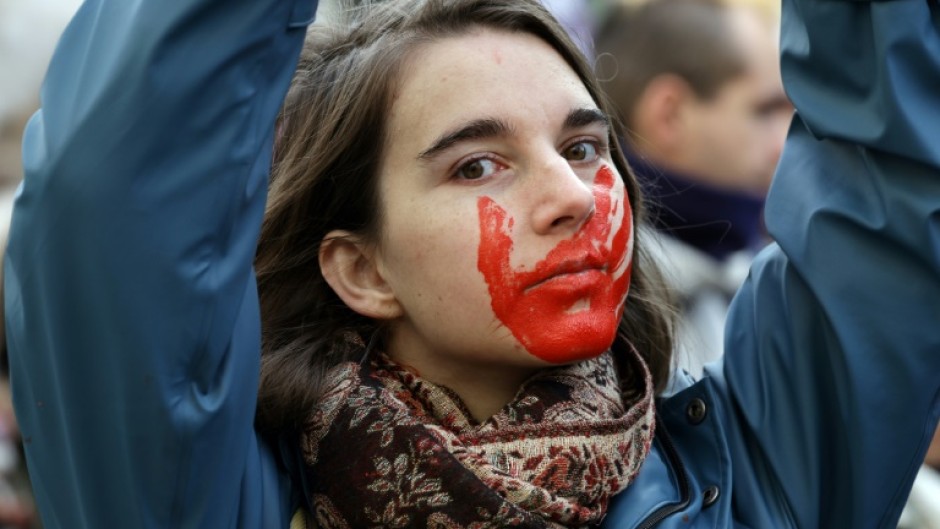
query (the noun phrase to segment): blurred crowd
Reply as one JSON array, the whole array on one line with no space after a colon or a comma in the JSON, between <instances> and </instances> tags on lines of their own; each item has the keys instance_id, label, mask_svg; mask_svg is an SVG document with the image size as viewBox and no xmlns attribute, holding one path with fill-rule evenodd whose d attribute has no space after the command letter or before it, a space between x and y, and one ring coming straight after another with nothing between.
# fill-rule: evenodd
<instances>
[{"instance_id":1,"label":"blurred crowd","mask_svg":"<svg viewBox=\"0 0 940 529\"><path fill-rule=\"evenodd\" d=\"M721 357L724 316L733 293L744 279L751 259L768 240L762 224L763 203L793 110L783 90L777 59L779 8L777 0L542 0L563 22L584 52L594 60L608 97L629 134L621 142L649 197L657 257L665 263L679 311L677 367L699 377L704 365ZM81 1L73 0L0 0L0 149L0 229L7 230L14 191L22 172L19 149L22 128L39 103L39 84L57 38ZM39 527L31 503L5 376L0 384L0 528ZM934 443L901 523L907 529L940 528L940 478L934 469L940 467L940 443ZM322 16L338 8L337 0L321 1Z\"/></svg>"}]
</instances>

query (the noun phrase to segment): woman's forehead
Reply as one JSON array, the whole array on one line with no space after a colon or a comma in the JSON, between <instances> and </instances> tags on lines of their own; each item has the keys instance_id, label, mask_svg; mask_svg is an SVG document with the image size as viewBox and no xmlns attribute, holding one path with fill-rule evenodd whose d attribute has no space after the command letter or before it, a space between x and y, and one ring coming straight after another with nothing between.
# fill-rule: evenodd
<instances>
[{"instance_id":1,"label":"woman's forehead","mask_svg":"<svg viewBox=\"0 0 940 529\"><path fill-rule=\"evenodd\" d=\"M574 108L596 108L596 104L577 74L554 48L542 39L528 33L503 31L483 28L458 36L440 39L421 45L411 56L402 70L399 86L392 103L389 124L392 138L400 135L423 136L425 141L444 130L464 122L482 119L497 119L521 130L537 127L559 127Z\"/></svg>"}]
</instances>

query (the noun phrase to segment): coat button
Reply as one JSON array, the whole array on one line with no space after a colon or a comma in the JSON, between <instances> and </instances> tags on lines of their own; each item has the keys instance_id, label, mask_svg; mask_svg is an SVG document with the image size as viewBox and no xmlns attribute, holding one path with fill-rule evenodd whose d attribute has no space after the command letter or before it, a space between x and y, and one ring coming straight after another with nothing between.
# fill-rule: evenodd
<instances>
[{"instance_id":1,"label":"coat button","mask_svg":"<svg viewBox=\"0 0 940 529\"><path fill-rule=\"evenodd\" d=\"M707 414L707 408L705 402L699 398L693 398L688 405L686 411L687 420L693 425L698 425L704 420Z\"/></svg>"},{"instance_id":2,"label":"coat button","mask_svg":"<svg viewBox=\"0 0 940 529\"><path fill-rule=\"evenodd\" d=\"M717 486L713 485L706 488L703 492L703 509L707 508L715 504L719 498L720 494L720 490Z\"/></svg>"}]
</instances>

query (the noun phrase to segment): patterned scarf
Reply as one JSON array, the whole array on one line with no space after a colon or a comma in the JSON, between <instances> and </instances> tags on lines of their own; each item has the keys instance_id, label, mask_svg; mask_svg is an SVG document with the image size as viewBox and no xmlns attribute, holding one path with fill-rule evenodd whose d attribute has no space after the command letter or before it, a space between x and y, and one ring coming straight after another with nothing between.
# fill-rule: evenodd
<instances>
[{"instance_id":1,"label":"patterned scarf","mask_svg":"<svg viewBox=\"0 0 940 529\"><path fill-rule=\"evenodd\" d=\"M364 527L461 529L590 527L602 522L610 497L624 489L636 475L650 448L654 424L652 383L647 368L636 352L625 361L623 381L610 352L597 358L569 366L546 369L528 380L511 403L485 422L477 423L454 392L422 379L381 355L362 365L347 362L331 371L331 386L307 424L301 441L311 489L308 506L319 529Z\"/></svg>"}]
</instances>

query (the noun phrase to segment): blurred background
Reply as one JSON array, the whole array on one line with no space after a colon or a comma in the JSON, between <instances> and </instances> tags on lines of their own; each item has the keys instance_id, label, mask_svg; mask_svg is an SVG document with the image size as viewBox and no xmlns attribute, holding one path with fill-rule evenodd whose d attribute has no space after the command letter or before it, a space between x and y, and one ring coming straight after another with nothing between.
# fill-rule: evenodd
<instances>
[{"instance_id":1,"label":"blurred background","mask_svg":"<svg viewBox=\"0 0 940 529\"><path fill-rule=\"evenodd\" d=\"M39 98L39 87L56 42L66 24L81 2L77 0L0 0L0 192L8 196L21 177L20 148L21 133L27 119L38 106ZM9 216L9 202L4 200L0 214L3 223L4 233Z\"/></svg>"}]
</instances>

